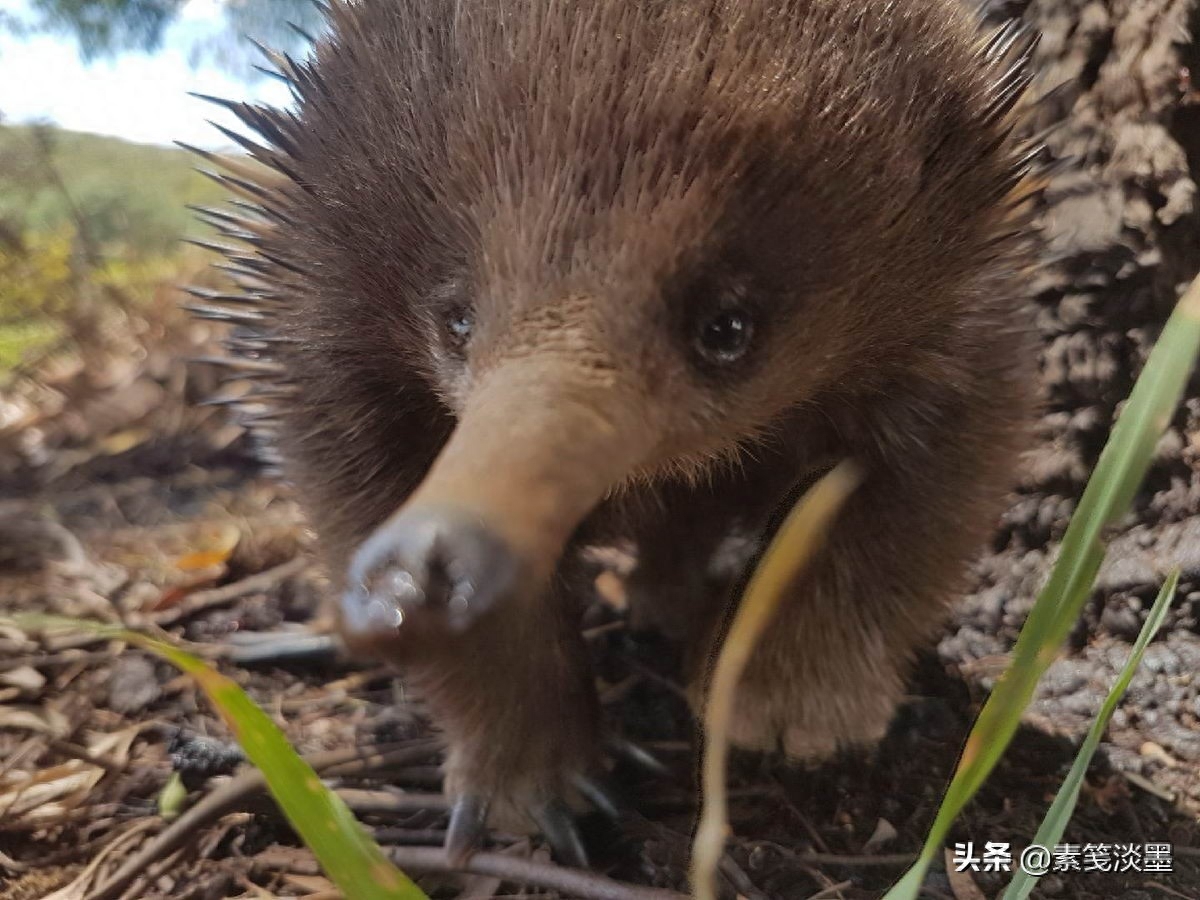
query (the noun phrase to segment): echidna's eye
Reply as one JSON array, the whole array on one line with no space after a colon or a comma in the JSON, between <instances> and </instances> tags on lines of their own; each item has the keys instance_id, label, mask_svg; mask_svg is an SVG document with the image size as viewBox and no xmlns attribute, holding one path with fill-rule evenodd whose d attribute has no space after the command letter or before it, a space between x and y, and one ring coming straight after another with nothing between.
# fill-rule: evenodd
<instances>
[{"instance_id":1,"label":"echidna's eye","mask_svg":"<svg viewBox=\"0 0 1200 900\"><path fill-rule=\"evenodd\" d=\"M455 311L449 315L446 321L447 334L450 342L454 347L459 348L464 347L471 337L473 326L473 319L469 310L461 309Z\"/></svg>"},{"instance_id":2,"label":"echidna's eye","mask_svg":"<svg viewBox=\"0 0 1200 900\"><path fill-rule=\"evenodd\" d=\"M710 362L724 364L731 363L741 358L748 351L753 333L753 323L750 317L745 311L738 309L720 310L702 322L696 337L697 347L701 355Z\"/></svg>"}]
</instances>

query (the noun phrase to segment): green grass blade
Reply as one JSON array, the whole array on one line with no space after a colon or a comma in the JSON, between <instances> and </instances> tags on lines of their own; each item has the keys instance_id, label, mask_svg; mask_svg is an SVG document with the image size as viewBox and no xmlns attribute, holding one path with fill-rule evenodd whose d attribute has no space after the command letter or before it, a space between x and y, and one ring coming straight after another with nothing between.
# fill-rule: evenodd
<instances>
[{"instance_id":1,"label":"green grass blade","mask_svg":"<svg viewBox=\"0 0 1200 900\"><path fill-rule=\"evenodd\" d=\"M1179 581L1180 573L1177 568L1170 575L1160 591L1133 647L1130 655L1084 740L1069 772L1054 800L1033 841L1037 845L1051 847L1059 842L1074 811L1087 769L1111 718L1133 678L1147 647L1164 622ZM1026 900L1040 877L1019 870L1003 895L1003 900Z\"/></svg>"},{"instance_id":2,"label":"green grass blade","mask_svg":"<svg viewBox=\"0 0 1200 900\"><path fill-rule=\"evenodd\" d=\"M269 790L290 823L311 850L327 875L350 900L427 900L427 896L388 859L338 796L324 786L312 768L296 754L279 728L235 682L211 668L205 662L175 646L134 631L95 622L38 615L16 616L11 621L26 631L57 629L88 632L132 644L159 655L192 677L208 697L236 737L251 762L262 771Z\"/></svg>"},{"instance_id":3,"label":"green grass blade","mask_svg":"<svg viewBox=\"0 0 1200 900\"><path fill-rule=\"evenodd\" d=\"M968 738L959 763L916 864L886 896L884 900L909 900L916 897L925 873L938 854L953 821L989 775L1010 742L1042 674L1057 655L1088 596L1105 553L1103 532L1126 512L1152 461L1155 447L1179 403L1200 347L1200 278L1189 287L1165 327L1145 365L1099 459L1065 535L1055 567L1029 615L1017 641L1013 661L986 702Z\"/></svg>"}]
</instances>

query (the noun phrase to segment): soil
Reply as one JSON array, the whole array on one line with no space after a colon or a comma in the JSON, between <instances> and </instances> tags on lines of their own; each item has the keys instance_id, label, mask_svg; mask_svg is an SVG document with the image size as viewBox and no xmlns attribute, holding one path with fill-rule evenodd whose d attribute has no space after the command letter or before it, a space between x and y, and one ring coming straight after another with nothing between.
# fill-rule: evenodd
<instances>
[{"instance_id":1,"label":"soil","mask_svg":"<svg viewBox=\"0 0 1200 900\"><path fill-rule=\"evenodd\" d=\"M1116 413L1182 287L1200 268L1200 214L1194 200L1200 164L1200 98L1188 74L1200 70L1200 13L1187 0L1037 0L987 4L994 18L1020 14L1044 34L1037 56L1042 89L1056 89L1040 108L1052 157L1075 160L1054 174L1038 215L1045 260L1036 289L1047 412L1020 486L942 640L921 660L906 704L880 747L805 770L749 754L734 759L727 889L748 898L877 897L902 872L929 825L973 717L1004 664ZM211 352L216 334L169 311L176 298L166 291L159 305L124 317L95 345L51 356L0 392L0 611L39 610L166 628L207 652L268 710L302 752L420 740L428 726L392 676L323 650L255 665L255 635L305 636L319 630L324 577L310 560L313 540L286 485L262 470L247 435L202 398L224 390L213 367L182 359ZM1183 568L1178 598L1103 742L1065 840L1077 844L1173 843L1173 872L1074 873L1043 878L1036 896L1070 898L1200 898L1200 383L1193 382L1131 516L1115 533L1108 562L1069 646L1047 675L1014 746L952 832L951 842L1009 841L1019 851L1032 836L1171 566ZM169 667L108 641L34 642L0 626L0 900L40 898L75 881L94 887L164 826L157 799L172 772L179 772L193 804L235 769L240 759L226 731L192 685ZM626 806L617 823L594 817L584 822L595 869L623 882L685 890L688 841L696 810L694 731L687 710L670 684L669 652L613 623L600 606L592 641L612 723L667 762L669 774L652 776L624 763L613 774ZM194 833L186 846L155 863L124 892L127 897L327 896L330 888L269 802L252 797ZM426 809L359 814L391 846L436 842L445 814L433 801ZM488 877L432 875L421 880L433 896L560 896ZM431 793L438 786L434 761L341 780L344 787ZM978 872L966 880L932 873L929 897L997 896L1006 878ZM535 840L495 836L503 852L545 862L546 850ZM59 896L90 896L80 886Z\"/></svg>"}]
</instances>

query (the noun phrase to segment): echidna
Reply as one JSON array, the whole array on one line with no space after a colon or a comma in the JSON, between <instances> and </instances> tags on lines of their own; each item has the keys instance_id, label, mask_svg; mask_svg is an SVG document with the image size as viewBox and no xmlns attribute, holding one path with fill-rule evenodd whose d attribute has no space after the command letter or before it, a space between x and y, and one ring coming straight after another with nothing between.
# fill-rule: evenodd
<instances>
[{"instance_id":1,"label":"echidna","mask_svg":"<svg viewBox=\"0 0 1200 900\"><path fill-rule=\"evenodd\" d=\"M564 807L597 764L597 703L576 620L591 585L579 561L583 545L631 540L639 557L628 588L635 614L685 643L695 685L745 566L796 485L841 456L854 456L869 474L752 661L738 702L736 741L806 759L882 735L916 648L931 635L1001 507L1034 408L1023 213L1038 147L1014 137L1033 39L1015 25L988 31L959 0L613 0L599 3L514 0L336 0L310 59L273 56L295 93L294 111L226 102L265 143L230 134L260 165L213 157L239 201L209 218L243 249L224 249L237 293L204 296L197 310L244 326L232 345L263 383L249 398L275 433L285 469L299 487L339 592L341 630L349 648L394 661L427 702L447 741L447 788L458 801L449 844L465 853L488 812L533 818L569 859L581 856Z\"/></svg>"}]
</instances>

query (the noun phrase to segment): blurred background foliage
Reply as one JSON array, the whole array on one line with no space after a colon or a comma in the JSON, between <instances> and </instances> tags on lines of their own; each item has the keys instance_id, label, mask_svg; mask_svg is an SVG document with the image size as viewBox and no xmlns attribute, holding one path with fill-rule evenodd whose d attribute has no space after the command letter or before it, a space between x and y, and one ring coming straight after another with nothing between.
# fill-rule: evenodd
<instances>
[{"instance_id":1,"label":"blurred background foliage","mask_svg":"<svg viewBox=\"0 0 1200 900\"><path fill-rule=\"evenodd\" d=\"M129 143L117 139L55 130L48 126L0 126L0 376L30 354L47 349L61 339L77 336L85 321L87 331L107 307L123 308L150 299L159 286L184 272L181 237L202 231L185 206L220 202L224 191L193 169L193 158L183 150Z\"/></svg>"},{"instance_id":2,"label":"blurred background foliage","mask_svg":"<svg viewBox=\"0 0 1200 900\"><path fill-rule=\"evenodd\" d=\"M216 204L225 196L222 189L194 170L195 158L183 150L61 130L49 125L5 125L0 107L0 384L18 363L92 331L106 308L145 303L163 284L184 280L201 265L195 253L184 253L181 237L206 231L185 207ZM161 46L165 30L182 15L187 0L28 0L19 12L0 12L0 29L21 37L50 32L73 41L83 59L96 60L127 53L153 52ZM304 38L287 23L318 31L321 15L312 0L210 0L221 11L222 31L198 36L188 55L195 62L205 58L245 81L260 76L251 65L262 60L244 36L248 34L289 52L303 52Z\"/></svg>"}]
</instances>

